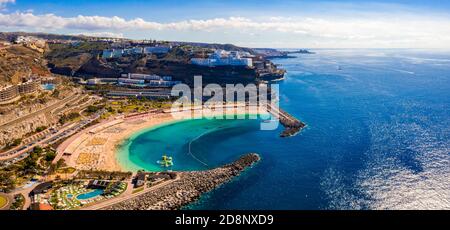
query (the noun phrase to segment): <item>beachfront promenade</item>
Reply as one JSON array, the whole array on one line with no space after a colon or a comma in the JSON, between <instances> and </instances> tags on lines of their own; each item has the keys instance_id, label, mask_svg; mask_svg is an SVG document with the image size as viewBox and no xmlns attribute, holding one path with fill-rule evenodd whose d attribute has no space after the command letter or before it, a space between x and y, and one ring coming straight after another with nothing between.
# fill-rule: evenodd
<instances>
[{"instance_id":1,"label":"beachfront promenade","mask_svg":"<svg viewBox=\"0 0 450 230\"><path fill-rule=\"evenodd\" d=\"M259 107L245 103L229 103L213 109L202 105L183 107L176 110L169 109L163 110L154 110L144 113L133 114L126 116L120 116L106 120L100 123L80 131L59 145L57 149L57 155L53 162L55 163L61 159L65 160L67 165L78 169L87 170L91 169L108 170L122 170L116 159L117 151L117 146L121 145L125 139L140 130L164 123L185 119L189 119L201 117L211 117L219 115L258 114L271 114L276 119L278 118L280 122L286 128L280 136L285 137L294 135L304 127L304 124L286 112L269 105L266 107Z\"/></svg>"}]
</instances>

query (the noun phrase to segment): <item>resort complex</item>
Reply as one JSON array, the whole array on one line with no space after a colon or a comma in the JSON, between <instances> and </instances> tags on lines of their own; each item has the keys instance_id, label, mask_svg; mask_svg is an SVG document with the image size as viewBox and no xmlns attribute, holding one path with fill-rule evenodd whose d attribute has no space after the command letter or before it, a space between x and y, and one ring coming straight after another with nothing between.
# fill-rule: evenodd
<instances>
[{"instance_id":1,"label":"resort complex","mask_svg":"<svg viewBox=\"0 0 450 230\"><path fill-rule=\"evenodd\" d=\"M58 80L55 78L48 79L35 76L36 77L27 77L29 80L19 84L15 85L10 85L0 88L0 104L8 104L19 99L23 96L30 94L36 93L42 90L52 90L54 86L58 83Z\"/></svg>"},{"instance_id":2,"label":"resort complex","mask_svg":"<svg viewBox=\"0 0 450 230\"><path fill-rule=\"evenodd\" d=\"M172 95L171 88L181 83L192 89L194 75L207 74L204 78L222 85L229 82L249 81L265 87L265 80L258 78L261 72L268 71L276 75L270 61L237 47L227 50L183 43L83 37L72 36L8 34L9 41L1 51L8 61L22 61L15 66L0 62L0 67L8 70L3 78L0 93L1 112L0 123L0 208L14 210L135 209L179 209L199 199L201 195L229 181L260 160L258 154L247 154L216 167L207 167L202 170L178 170L178 159L169 152L152 152L157 157L150 168L124 166L122 161L130 156L120 153L127 140L137 133L150 128L180 122L200 112L205 117L223 116L222 111L226 111L228 117L240 114L261 114L277 116L280 111L270 107L262 110L246 101L235 101L215 105L214 110L206 104L207 97L174 111L172 105L181 95ZM304 124L282 111L279 119L286 129L280 136L289 137L300 131ZM75 71L68 71L76 63L71 63L73 59L86 62ZM170 60L178 66L158 66ZM203 162L188 149L193 160ZM217 76L207 76L213 72L221 73ZM249 74L239 78L239 72ZM17 52L29 54L16 56ZM29 57L37 60L28 62Z\"/></svg>"},{"instance_id":3,"label":"resort complex","mask_svg":"<svg viewBox=\"0 0 450 230\"><path fill-rule=\"evenodd\" d=\"M80 84L94 85L107 84L113 84L121 86L127 86L137 88L168 88L181 83L181 81L173 81L171 76L162 76L146 74L129 73L127 74L123 74L118 78L92 78L85 81L79 81Z\"/></svg>"},{"instance_id":4,"label":"resort complex","mask_svg":"<svg viewBox=\"0 0 450 230\"><path fill-rule=\"evenodd\" d=\"M243 52L233 51L228 52L224 50L217 50L207 58L195 58L191 59L191 63L197 65L212 67L217 66L225 66L229 65L234 66L242 66L253 67L252 57L256 57L247 52Z\"/></svg>"},{"instance_id":5,"label":"resort complex","mask_svg":"<svg viewBox=\"0 0 450 230\"><path fill-rule=\"evenodd\" d=\"M129 48L119 49L104 50L102 54L102 58L107 59L116 58L120 58L127 55L131 55L150 54L165 54L169 52L172 47L168 46L158 45L159 46L149 47L140 47L138 46Z\"/></svg>"}]
</instances>

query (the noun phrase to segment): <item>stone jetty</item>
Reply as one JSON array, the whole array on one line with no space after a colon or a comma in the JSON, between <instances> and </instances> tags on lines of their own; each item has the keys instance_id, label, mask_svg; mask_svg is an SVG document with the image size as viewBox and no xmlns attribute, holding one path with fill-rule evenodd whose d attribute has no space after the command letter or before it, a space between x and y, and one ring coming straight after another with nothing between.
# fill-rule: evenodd
<instances>
[{"instance_id":1,"label":"stone jetty","mask_svg":"<svg viewBox=\"0 0 450 230\"><path fill-rule=\"evenodd\" d=\"M267 109L269 113L276 117L285 128L283 132L279 135L282 137L289 137L293 136L302 130L306 125L302 122L285 111L281 109L277 108L274 107L269 104L267 104Z\"/></svg>"},{"instance_id":2,"label":"stone jetty","mask_svg":"<svg viewBox=\"0 0 450 230\"><path fill-rule=\"evenodd\" d=\"M214 189L223 184L228 182L248 168L260 160L259 154L246 154L236 161L218 168L204 171L183 172L179 172L179 179L159 188L152 190L143 194L123 201L104 208L102 209L111 210L176 210L197 200L201 195Z\"/></svg>"}]
</instances>

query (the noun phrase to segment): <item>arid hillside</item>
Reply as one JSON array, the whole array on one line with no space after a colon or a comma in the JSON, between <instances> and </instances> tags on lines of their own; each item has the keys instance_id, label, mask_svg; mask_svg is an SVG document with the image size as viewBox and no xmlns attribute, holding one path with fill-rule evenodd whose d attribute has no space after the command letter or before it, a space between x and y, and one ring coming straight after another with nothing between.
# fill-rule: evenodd
<instances>
[{"instance_id":1,"label":"arid hillside","mask_svg":"<svg viewBox=\"0 0 450 230\"><path fill-rule=\"evenodd\" d=\"M25 47L21 45L12 45L0 49L0 85L13 84L20 82L22 77L32 75L46 76L50 74L47 66L47 62L43 56L43 54L32 49Z\"/></svg>"}]
</instances>

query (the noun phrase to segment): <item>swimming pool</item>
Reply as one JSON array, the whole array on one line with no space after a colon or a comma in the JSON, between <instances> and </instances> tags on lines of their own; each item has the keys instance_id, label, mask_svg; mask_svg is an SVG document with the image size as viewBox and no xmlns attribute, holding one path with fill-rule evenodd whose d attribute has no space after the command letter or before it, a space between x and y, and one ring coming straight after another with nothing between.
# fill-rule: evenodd
<instances>
[{"instance_id":1,"label":"swimming pool","mask_svg":"<svg viewBox=\"0 0 450 230\"><path fill-rule=\"evenodd\" d=\"M50 83L48 84L43 84L41 85L44 90L46 90L50 91L55 89L55 85Z\"/></svg>"},{"instance_id":2,"label":"swimming pool","mask_svg":"<svg viewBox=\"0 0 450 230\"><path fill-rule=\"evenodd\" d=\"M81 200L85 200L93 198L103 194L103 190L101 189L96 189L90 192L81 194L77 196L76 195L76 199Z\"/></svg>"}]
</instances>

